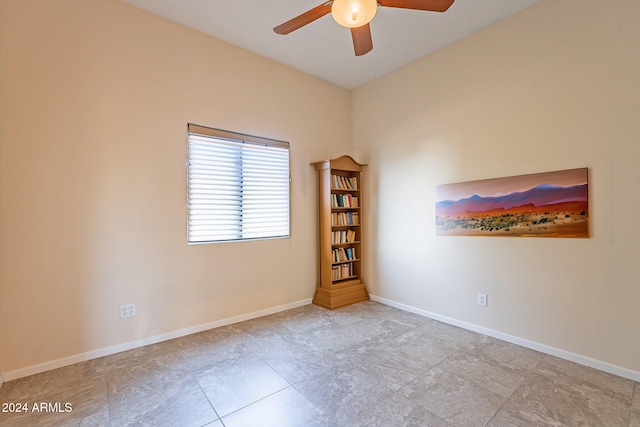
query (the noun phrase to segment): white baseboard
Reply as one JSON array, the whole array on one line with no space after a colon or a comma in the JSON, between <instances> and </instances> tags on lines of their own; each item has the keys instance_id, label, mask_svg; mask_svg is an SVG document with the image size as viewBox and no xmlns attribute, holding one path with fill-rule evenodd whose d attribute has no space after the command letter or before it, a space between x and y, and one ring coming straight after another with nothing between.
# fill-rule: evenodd
<instances>
[{"instance_id":1,"label":"white baseboard","mask_svg":"<svg viewBox=\"0 0 640 427\"><path fill-rule=\"evenodd\" d=\"M181 337L211 329L261 317L310 304L312 299L306 299L300 301L254 312L219 320L172 332L87 352L0 374L0 388L5 380L9 381L47 371L109 355ZM640 382L640 372L635 371L585 356L497 331L477 325L427 311L370 294L371 300L409 312L499 339L574 362L635 381Z\"/></svg>"},{"instance_id":2,"label":"white baseboard","mask_svg":"<svg viewBox=\"0 0 640 427\"><path fill-rule=\"evenodd\" d=\"M215 328L261 317L310 304L313 300L310 298L304 300L241 315L223 319L143 339L107 347L31 366L8 372L3 374L5 379L9 381L70 365L149 345L185 336ZM0 387L2 383L2 375L0 375Z\"/></svg>"},{"instance_id":3,"label":"white baseboard","mask_svg":"<svg viewBox=\"0 0 640 427\"><path fill-rule=\"evenodd\" d=\"M609 373L635 381L640 382L640 372L635 371L585 356L529 340L507 334L477 325L434 313L390 300L375 295L369 294L371 300L406 311L469 330L538 351Z\"/></svg>"}]
</instances>

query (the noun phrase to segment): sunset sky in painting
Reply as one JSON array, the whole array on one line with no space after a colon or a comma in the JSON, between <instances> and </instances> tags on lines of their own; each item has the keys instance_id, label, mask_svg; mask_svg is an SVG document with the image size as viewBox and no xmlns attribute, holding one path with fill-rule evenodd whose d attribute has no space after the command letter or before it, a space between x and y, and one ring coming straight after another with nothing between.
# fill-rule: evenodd
<instances>
[{"instance_id":1,"label":"sunset sky in painting","mask_svg":"<svg viewBox=\"0 0 640 427\"><path fill-rule=\"evenodd\" d=\"M501 178L490 179L442 185L437 186L437 201L441 201L450 200L455 201L477 195L485 197L497 195L501 195L525 191L539 185L545 184L557 186L566 187L582 184L587 184L588 180L588 168L576 169L532 174Z\"/></svg>"}]
</instances>

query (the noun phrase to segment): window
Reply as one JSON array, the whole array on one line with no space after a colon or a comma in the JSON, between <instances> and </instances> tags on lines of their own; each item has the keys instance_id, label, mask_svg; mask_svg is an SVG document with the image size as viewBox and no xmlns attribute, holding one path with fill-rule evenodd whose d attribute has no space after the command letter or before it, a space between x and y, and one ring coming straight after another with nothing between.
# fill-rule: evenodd
<instances>
[{"instance_id":1,"label":"window","mask_svg":"<svg viewBox=\"0 0 640 427\"><path fill-rule=\"evenodd\" d=\"M289 143L189 124L187 142L188 243L204 243L290 237L290 194Z\"/></svg>"}]
</instances>

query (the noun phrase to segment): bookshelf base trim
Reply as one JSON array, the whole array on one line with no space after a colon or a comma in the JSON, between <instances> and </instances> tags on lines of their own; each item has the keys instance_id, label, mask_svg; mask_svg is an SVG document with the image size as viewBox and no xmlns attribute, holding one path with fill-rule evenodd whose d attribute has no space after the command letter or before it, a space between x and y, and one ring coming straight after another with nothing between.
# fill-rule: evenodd
<instances>
[{"instance_id":1,"label":"bookshelf base trim","mask_svg":"<svg viewBox=\"0 0 640 427\"><path fill-rule=\"evenodd\" d=\"M366 291L363 283L338 289L329 290L321 287L318 287L312 302L317 305L331 310L364 301L369 300L369 296Z\"/></svg>"}]
</instances>

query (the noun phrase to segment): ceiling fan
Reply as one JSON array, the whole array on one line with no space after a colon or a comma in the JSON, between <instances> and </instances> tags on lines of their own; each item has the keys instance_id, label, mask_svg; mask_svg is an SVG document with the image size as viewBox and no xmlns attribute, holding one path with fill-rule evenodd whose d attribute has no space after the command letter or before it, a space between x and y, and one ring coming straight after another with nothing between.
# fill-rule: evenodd
<instances>
[{"instance_id":1,"label":"ceiling fan","mask_svg":"<svg viewBox=\"0 0 640 427\"><path fill-rule=\"evenodd\" d=\"M275 33L283 35L288 34L318 19L331 12L334 19L339 24L351 29L352 37L356 56L361 56L371 51L373 47L369 23L375 15L378 6L440 12L444 12L453 4L454 0L330 0L274 28Z\"/></svg>"}]
</instances>

